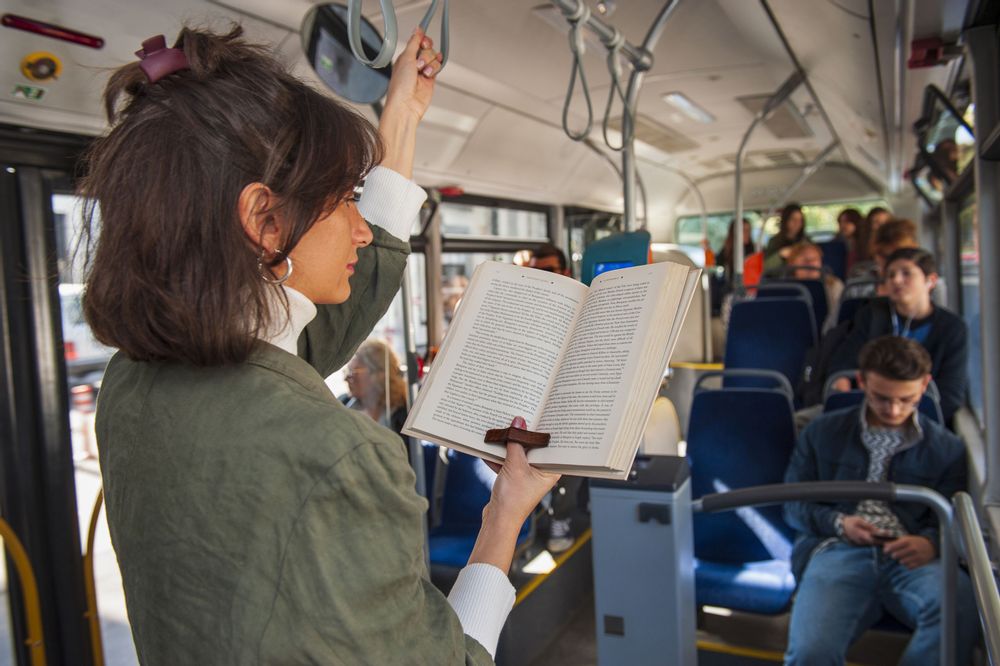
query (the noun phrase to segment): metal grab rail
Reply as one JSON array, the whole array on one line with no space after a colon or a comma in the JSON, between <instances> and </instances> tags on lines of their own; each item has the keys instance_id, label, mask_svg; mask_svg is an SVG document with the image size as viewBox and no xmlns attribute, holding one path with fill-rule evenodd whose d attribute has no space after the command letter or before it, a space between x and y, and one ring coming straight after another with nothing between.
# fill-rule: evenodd
<instances>
[{"instance_id":1,"label":"metal grab rail","mask_svg":"<svg viewBox=\"0 0 1000 666\"><path fill-rule=\"evenodd\" d=\"M380 0L380 8L383 16L384 32L383 40L378 53L373 59L368 59L365 54L361 36L362 0L347 0L348 16L348 38L350 47L356 59L363 64L373 68L382 68L389 64L394 54L397 43L397 23L392 0Z\"/></svg>"},{"instance_id":2,"label":"metal grab rail","mask_svg":"<svg viewBox=\"0 0 1000 666\"><path fill-rule=\"evenodd\" d=\"M0 518L0 536L14 563L21 586L25 609L25 616L27 627L27 636L24 643L28 646L32 666L45 666L47 662L44 645L44 637L37 583L32 566L22 543L8 523Z\"/></svg>"},{"instance_id":3,"label":"metal grab rail","mask_svg":"<svg viewBox=\"0 0 1000 666\"><path fill-rule=\"evenodd\" d=\"M971 497L966 492L958 492L953 499L956 525L964 548L989 658L990 664L1000 664L1000 595Z\"/></svg>"},{"instance_id":4,"label":"metal grab rail","mask_svg":"<svg viewBox=\"0 0 1000 666\"><path fill-rule=\"evenodd\" d=\"M624 224L626 232L634 230L636 219L636 192L637 172L634 141L634 115L645 72L652 67L653 61L652 51L661 34L667 20L677 6L679 0L667 0L651 24L641 46L636 46L625 40L617 30L591 14L582 0L549 0L572 22L577 21L576 31L585 26L592 30L610 51L609 66L612 78L616 79L617 65L617 54L623 54L628 59L633 68L623 100L622 129L622 167L624 211ZM574 50L574 63L570 91L578 69L582 76L583 67L576 49L576 41L572 33L570 40ZM577 138L566 126L565 120L568 114L569 94L564 109L564 129L571 138ZM609 103L616 93L614 84L609 94ZM606 117L611 108L610 102L605 111ZM617 85L620 94L620 80ZM609 148L618 149L609 144Z\"/></svg>"},{"instance_id":5,"label":"metal grab rail","mask_svg":"<svg viewBox=\"0 0 1000 666\"><path fill-rule=\"evenodd\" d=\"M739 508L798 502L860 501L869 499L887 502L914 502L923 504L933 510L938 520L940 540L939 547L942 581L940 616L941 622L940 666L955 666L955 624L957 569L957 557L951 535L953 524L952 507L942 495L930 489L913 485L849 481L805 482L756 486L707 495L692 502L692 511L709 513Z\"/></svg>"},{"instance_id":6,"label":"metal grab rail","mask_svg":"<svg viewBox=\"0 0 1000 666\"><path fill-rule=\"evenodd\" d=\"M735 211L734 218L737 222L734 227L733 258L733 272L732 281L735 292L738 297L744 297L744 249L743 226L740 222L744 215L742 185L742 165L747 146L752 135L757 126L771 115L799 86L803 82L804 76L800 70L794 70L791 74L767 101L754 117L742 139L737 152L735 162Z\"/></svg>"},{"instance_id":7,"label":"metal grab rail","mask_svg":"<svg viewBox=\"0 0 1000 666\"><path fill-rule=\"evenodd\" d=\"M87 538L86 550L83 556L83 568L87 608L84 615L89 625L94 666L104 666L103 642L97 606L94 566L94 548L98 519L103 503L103 489L100 489L97 494L90 519Z\"/></svg>"},{"instance_id":8,"label":"metal grab rail","mask_svg":"<svg viewBox=\"0 0 1000 666\"><path fill-rule=\"evenodd\" d=\"M348 40L352 53L359 62L372 68L378 69L389 65L397 47L398 35L397 22L392 0L380 0L380 9L383 17L384 35L378 54L372 59L366 58L361 34L362 0L347 0L348 20ZM443 7L441 15L441 34L439 42L439 51L442 57L442 69L447 62L449 50L449 0L443 0ZM421 29L426 33L441 0L432 0L431 4L420 22Z\"/></svg>"}]
</instances>

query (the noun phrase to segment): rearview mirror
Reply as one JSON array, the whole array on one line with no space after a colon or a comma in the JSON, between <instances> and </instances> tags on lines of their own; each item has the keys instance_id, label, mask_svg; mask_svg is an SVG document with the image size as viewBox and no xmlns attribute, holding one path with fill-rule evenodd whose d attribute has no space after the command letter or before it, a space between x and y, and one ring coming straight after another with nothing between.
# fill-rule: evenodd
<instances>
[{"instance_id":1,"label":"rearview mirror","mask_svg":"<svg viewBox=\"0 0 1000 666\"><path fill-rule=\"evenodd\" d=\"M336 93L347 100L361 104L373 104L386 95L391 74L391 65L381 69L372 69L357 61L350 48L348 37L347 6L336 3L312 6L304 19L301 32L303 50L311 66L321 80ZM361 18L361 39L366 56L372 59L376 56L383 40L377 30L367 19Z\"/></svg>"}]
</instances>

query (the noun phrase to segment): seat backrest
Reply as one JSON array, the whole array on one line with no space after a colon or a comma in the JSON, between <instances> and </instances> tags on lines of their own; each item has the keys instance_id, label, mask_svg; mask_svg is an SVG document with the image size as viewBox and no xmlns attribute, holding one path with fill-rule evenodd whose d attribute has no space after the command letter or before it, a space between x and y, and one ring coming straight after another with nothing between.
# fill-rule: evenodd
<instances>
[{"instance_id":1,"label":"seat backrest","mask_svg":"<svg viewBox=\"0 0 1000 666\"><path fill-rule=\"evenodd\" d=\"M803 285L791 282L781 281L765 281L756 288L757 296L764 298L801 298L807 300L812 305L812 297L808 289Z\"/></svg>"},{"instance_id":2,"label":"seat backrest","mask_svg":"<svg viewBox=\"0 0 1000 666\"><path fill-rule=\"evenodd\" d=\"M848 246L844 241L837 239L833 239L828 241L817 243L823 253L822 262L824 266L828 267L835 276L842 280L846 279L847 267Z\"/></svg>"},{"instance_id":3,"label":"seat backrest","mask_svg":"<svg viewBox=\"0 0 1000 666\"><path fill-rule=\"evenodd\" d=\"M725 368L754 368L774 370L782 373L794 387L798 384L806 354L817 342L816 327L812 309L806 301L800 298L758 298L733 304L727 337L724 361ZM726 380L726 386L759 386L759 382L751 380Z\"/></svg>"},{"instance_id":4,"label":"seat backrest","mask_svg":"<svg viewBox=\"0 0 1000 666\"><path fill-rule=\"evenodd\" d=\"M827 301L826 291L822 280L817 279L799 280L788 278L783 278L779 280L767 280L758 287L758 296L763 289L797 286L805 288L810 296L816 324L820 327L825 322L829 311L829 305Z\"/></svg>"},{"instance_id":5,"label":"seat backrest","mask_svg":"<svg viewBox=\"0 0 1000 666\"><path fill-rule=\"evenodd\" d=\"M483 509L489 500L496 474L479 458L451 450L447 452L448 462L441 513L441 526L448 529L465 528L478 528L481 522Z\"/></svg>"},{"instance_id":6,"label":"seat backrest","mask_svg":"<svg viewBox=\"0 0 1000 666\"><path fill-rule=\"evenodd\" d=\"M791 404L784 391L751 388L704 389L694 395L687 440L693 497L755 485L781 483L793 449L796 437ZM696 558L720 562L747 562L789 558L794 532L783 522L780 505L713 514L697 514L694 523L695 552Z\"/></svg>"},{"instance_id":7,"label":"seat backrest","mask_svg":"<svg viewBox=\"0 0 1000 666\"><path fill-rule=\"evenodd\" d=\"M786 376L777 371L765 369L751 369L729 368L723 370L702 372L694 384L693 394L706 390L714 390L720 388L740 387L745 388L763 388L775 390L784 393L791 404L794 400L794 389ZM749 383L745 380L754 380Z\"/></svg>"}]
</instances>

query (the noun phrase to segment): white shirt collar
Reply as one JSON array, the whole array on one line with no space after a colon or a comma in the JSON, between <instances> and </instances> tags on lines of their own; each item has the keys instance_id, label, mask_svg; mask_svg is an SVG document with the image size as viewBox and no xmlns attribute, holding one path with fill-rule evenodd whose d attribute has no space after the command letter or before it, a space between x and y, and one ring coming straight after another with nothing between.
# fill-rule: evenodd
<instances>
[{"instance_id":1,"label":"white shirt collar","mask_svg":"<svg viewBox=\"0 0 1000 666\"><path fill-rule=\"evenodd\" d=\"M294 289L283 285L282 289L288 301L288 311L276 290L269 291L270 298L271 322L265 334L260 339L273 345L293 355L297 355L297 341L302 331L317 315L317 308L306 296Z\"/></svg>"}]
</instances>

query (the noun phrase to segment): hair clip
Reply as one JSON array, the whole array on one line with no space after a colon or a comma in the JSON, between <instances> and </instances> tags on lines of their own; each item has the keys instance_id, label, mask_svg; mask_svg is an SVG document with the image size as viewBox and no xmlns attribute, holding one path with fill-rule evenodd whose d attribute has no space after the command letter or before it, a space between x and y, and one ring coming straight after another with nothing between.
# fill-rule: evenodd
<instances>
[{"instance_id":1,"label":"hair clip","mask_svg":"<svg viewBox=\"0 0 1000 666\"><path fill-rule=\"evenodd\" d=\"M151 83L155 83L164 77L181 70L189 68L189 64L184 52L180 49L166 47L166 41L164 35L157 35L144 41L140 50L134 53L142 61L138 64Z\"/></svg>"}]
</instances>

